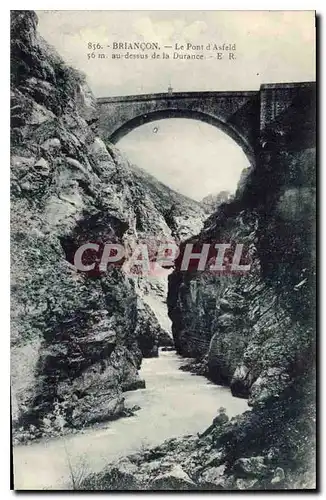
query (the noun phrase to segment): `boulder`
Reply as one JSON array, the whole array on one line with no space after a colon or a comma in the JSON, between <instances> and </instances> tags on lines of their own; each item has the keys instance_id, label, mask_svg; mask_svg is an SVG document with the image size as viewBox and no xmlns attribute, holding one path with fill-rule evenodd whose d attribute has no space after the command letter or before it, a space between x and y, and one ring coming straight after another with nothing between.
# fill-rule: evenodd
<instances>
[{"instance_id":1,"label":"boulder","mask_svg":"<svg viewBox=\"0 0 326 500\"><path fill-rule=\"evenodd\" d=\"M219 466L222 464L225 459L225 453L221 451L217 451L209 456L208 460L205 462L204 467L204 468L208 467Z\"/></svg>"},{"instance_id":2,"label":"boulder","mask_svg":"<svg viewBox=\"0 0 326 500\"><path fill-rule=\"evenodd\" d=\"M249 391L254 379L253 375L249 368L243 363L237 367L233 375L230 385L232 395L237 397L248 398L249 394Z\"/></svg>"},{"instance_id":3,"label":"boulder","mask_svg":"<svg viewBox=\"0 0 326 500\"><path fill-rule=\"evenodd\" d=\"M290 377L285 368L277 367L271 367L266 370L265 369L253 384L250 392L249 405L262 407L268 399L277 397L290 385L291 381Z\"/></svg>"},{"instance_id":4,"label":"boulder","mask_svg":"<svg viewBox=\"0 0 326 500\"><path fill-rule=\"evenodd\" d=\"M272 484L280 486L281 482L282 484L285 478L285 474L284 471L281 467L277 467L274 472L273 479L272 477L271 482Z\"/></svg>"},{"instance_id":5,"label":"boulder","mask_svg":"<svg viewBox=\"0 0 326 500\"><path fill-rule=\"evenodd\" d=\"M139 389L143 389L147 387L146 386L145 380L141 379L137 379L139 380L135 380L127 381L122 383L122 391L124 392L131 391Z\"/></svg>"},{"instance_id":6,"label":"boulder","mask_svg":"<svg viewBox=\"0 0 326 500\"><path fill-rule=\"evenodd\" d=\"M253 489L258 486L259 482L258 479L252 478L254 479L244 478L238 478L236 481L236 485L237 489L242 490L248 490Z\"/></svg>"},{"instance_id":7,"label":"boulder","mask_svg":"<svg viewBox=\"0 0 326 500\"><path fill-rule=\"evenodd\" d=\"M158 476L153 480L151 482L149 486L149 490L189 490L196 489L196 485L190 478L180 465L174 465L169 471Z\"/></svg>"},{"instance_id":8,"label":"boulder","mask_svg":"<svg viewBox=\"0 0 326 500\"><path fill-rule=\"evenodd\" d=\"M97 477L97 483L95 488L92 488L92 484L85 484L83 489L87 489L88 486L90 489L113 490L128 491L133 490L142 489L141 483L137 475L137 466L133 464L127 459L122 459L111 467L106 470Z\"/></svg>"},{"instance_id":9,"label":"boulder","mask_svg":"<svg viewBox=\"0 0 326 500\"><path fill-rule=\"evenodd\" d=\"M220 315L217 320L217 326L220 327L218 328L223 330L232 326L235 320L235 318L233 314L231 313L225 313L221 315Z\"/></svg>"},{"instance_id":10,"label":"boulder","mask_svg":"<svg viewBox=\"0 0 326 500\"><path fill-rule=\"evenodd\" d=\"M200 489L231 489L230 487L231 485L229 477L225 475L226 466L224 464L217 467L212 467L207 470L200 476L199 481Z\"/></svg>"},{"instance_id":11,"label":"boulder","mask_svg":"<svg viewBox=\"0 0 326 500\"><path fill-rule=\"evenodd\" d=\"M245 458L241 458L235 461L233 467L234 472L238 475L242 477L252 476L260 478L266 477L270 474L270 470L265 464L265 460L263 456L255 456L257 457Z\"/></svg>"}]
</instances>

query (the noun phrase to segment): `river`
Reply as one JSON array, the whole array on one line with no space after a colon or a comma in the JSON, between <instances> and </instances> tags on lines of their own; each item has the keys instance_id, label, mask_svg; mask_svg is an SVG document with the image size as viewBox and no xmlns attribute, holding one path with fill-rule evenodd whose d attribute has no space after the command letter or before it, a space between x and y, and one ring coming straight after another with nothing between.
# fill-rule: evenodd
<instances>
[{"instance_id":1,"label":"river","mask_svg":"<svg viewBox=\"0 0 326 500\"><path fill-rule=\"evenodd\" d=\"M92 472L98 472L109 462L150 445L157 445L168 438L200 432L210 425L220 406L225 407L230 418L248 409L246 400L232 397L229 388L215 385L203 377L179 370L179 367L187 361L172 351L160 352L160 358L143 359L140 375L146 382L146 388L125 393L127 407L138 405L142 408L133 416L102 424L100 427L90 428L75 434L14 447L13 451L14 467L14 489L62 489L71 488L69 464L76 475L86 475Z\"/></svg>"}]
</instances>

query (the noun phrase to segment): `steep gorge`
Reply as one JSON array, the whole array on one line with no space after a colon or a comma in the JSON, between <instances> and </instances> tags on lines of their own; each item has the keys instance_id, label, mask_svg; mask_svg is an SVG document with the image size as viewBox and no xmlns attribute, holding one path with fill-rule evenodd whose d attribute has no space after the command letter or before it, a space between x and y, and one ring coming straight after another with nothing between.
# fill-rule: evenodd
<instances>
[{"instance_id":1,"label":"steep gorge","mask_svg":"<svg viewBox=\"0 0 326 500\"><path fill-rule=\"evenodd\" d=\"M314 435L315 284L314 231L315 205L315 135L311 133L314 116L314 94L309 87L298 92L291 109L281 113L272 127L262 110L260 143L257 147L257 162L248 177L242 181L234 200L224 204L206 221L204 229L199 231L204 214L192 201L178 195L128 163L115 147L104 143L97 135L97 104L81 75L67 66L37 33L37 17L32 11L12 12L11 36L12 162L12 406L14 431L19 439L28 439L117 417L125 413L123 391L143 386L138 373L142 357L156 355L162 328L144 297L153 285L128 276L119 268L110 269L104 274L91 276L78 273L72 264L73 250L86 241L112 241L133 244L149 237L183 240L195 233L194 242L239 242L247 245L252 261L250 274L241 276L175 271L169 277L168 303L175 346L181 355L197 359L188 369L207 375L214 382L230 385L234 395L248 398L253 410L229 422L223 412L203 436L180 438L126 460L87 480L83 486L110 489L263 489L302 487L313 487ZM163 293L158 283L158 297Z\"/></svg>"},{"instance_id":2,"label":"steep gorge","mask_svg":"<svg viewBox=\"0 0 326 500\"><path fill-rule=\"evenodd\" d=\"M312 489L316 488L315 467L316 458L315 333L316 272L315 243L315 186L316 180L315 89L313 84L289 85L293 97L291 106L279 111L273 101L277 90L261 91L260 137L257 146L256 161L247 177L242 179L234 199L221 205L207 221L199 235L188 239L199 249L204 242L241 243L247 248L251 263L250 272L240 275L228 273L218 276L207 269L203 271L182 271L177 261L175 271L169 276L168 304L175 346L180 355L195 358L184 368L205 375L216 383L230 385L233 395L247 398L252 410L230 420L221 408L211 426L198 436L188 436L170 440L155 448L136 454L107 467L101 474L91 475L80 487L98 489L189 490L249 490Z\"/></svg>"},{"instance_id":3,"label":"steep gorge","mask_svg":"<svg viewBox=\"0 0 326 500\"><path fill-rule=\"evenodd\" d=\"M230 385L233 395L247 398L252 410L230 419L222 407L210 427L197 436L186 436L166 441L161 445L130 456L106 467L101 473L91 475L80 485L80 489L165 490L258 490L315 489L316 483L315 306L316 269L315 250L315 136L314 129L315 97L314 88L299 90L290 109L280 115L273 127L269 127L267 118L262 112L261 121L262 130L257 163L247 178L241 182L234 200L224 204L208 219L199 235L190 239L199 249L204 242L244 243L252 260L250 272L240 276L230 273L218 276L208 271L181 271L179 264L169 278L168 306L176 349L183 356L196 358L184 368L205 375L216 383Z\"/></svg>"}]
</instances>

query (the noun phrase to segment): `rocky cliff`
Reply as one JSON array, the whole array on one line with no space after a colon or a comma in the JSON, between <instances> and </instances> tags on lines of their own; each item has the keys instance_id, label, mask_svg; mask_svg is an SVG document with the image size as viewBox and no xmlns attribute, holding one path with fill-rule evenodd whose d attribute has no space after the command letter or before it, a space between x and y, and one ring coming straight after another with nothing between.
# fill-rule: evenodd
<instances>
[{"instance_id":1,"label":"rocky cliff","mask_svg":"<svg viewBox=\"0 0 326 500\"><path fill-rule=\"evenodd\" d=\"M187 368L204 374L216 382L230 385L234 396L248 397L253 410L241 423L235 422L230 427L237 443L229 458L213 465L224 465L226 469L207 471L207 477L214 477L217 488L227 489L260 488L287 487L313 487L314 483L315 417L315 297L316 277L315 244L315 170L316 166L315 115L315 87L304 85L295 92L291 106L282 112L271 122L263 101L261 116L261 135L257 151L257 162L250 174L239 186L235 200L223 205L208 220L195 242L243 243L251 264L250 271L240 276L230 273L217 277L208 271L187 273L178 270L170 276L168 305L176 348L182 355L195 357L197 361ZM267 477L251 470L244 471L237 460L248 460L257 455L264 466L272 468L275 474L278 464L282 470L282 480L264 481ZM223 428L218 432L222 441L228 432ZM223 482L230 474L233 478L230 484ZM242 478L253 481L252 485L242 482ZM274 98L262 93L262 100ZM273 454L273 468L268 459Z\"/></svg>"},{"instance_id":2,"label":"rocky cliff","mask_svg":"<svg viewBox=\"0 0 326 500\"><path fill-rule=\"evenodd\" d=\"M122 391L143 386L138 374L142 356L156 355L159 338L165 335L150 307L142 298L134 278L126 276L121 268L108 269L106 273L91 275L79 272L73 265L73 254L80 244L91 241L103 242L112 241L132 244L147 237L165 238L184 230L174 216L174 204L178 202L185 213L199 221L195 204L164 187L163 195L150 177L130 165L113 146L104 144L96 132L97 114L96 103L81 74L66 65L56 52L37 33L37 16L31 11L13 11L11 18L11 200L12 274L12 409L14 426L27 438L67 427L78 427L119 416L125 411Z\"/></svg>"},{"instance_id":3,"label":"rocky cliff","mask_svg":"<svg viewBox=\"0 0 326 500\"><path fill-rule=\"evenodd\" d=\"M224 190L218 193L212 194L210 194L206 196L201 200L201 204L203 208L206 212L209 215L217 211L218 207L223 203L225 203L231 200L233 196L232 195L229 191Z\"/></svg>"},{"instance_id":4,"label":"rocky cliff","mask_svg":"<svg viewBox=\"0 0 326 500\"><path fill-rule=\"evenodd\" d=\"M207 221L199 236L190 240L197 244L207 242L242 243L251 262L251 270L240 277L232 273L217 276L209 272L175 272L170 276L169 297L169 313L172 321L175 343L180 354L200 359L199 368L216 382L230 384L234 395L248 397L251 404L260 404L272 396L277 396L298 376L311 371L314 355L315 247L315 141L314 126L308 127L312 123L314 112L314 92L303 90L297 97L289 110L278 117L277 123L270 127L262 121L261 147L255 168L239 188L235 200L224 204ZM302 123L306 123L306 130L302 130Z\"/></svg>"}]
</instances>

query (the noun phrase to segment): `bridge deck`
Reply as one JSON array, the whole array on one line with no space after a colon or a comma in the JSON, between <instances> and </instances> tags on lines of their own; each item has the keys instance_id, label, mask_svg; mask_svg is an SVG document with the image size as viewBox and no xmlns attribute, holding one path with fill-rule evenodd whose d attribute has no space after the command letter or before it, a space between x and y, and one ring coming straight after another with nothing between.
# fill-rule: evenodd
<instances>
[{"instance_id":1,"label":"bridge deck","mask_svg":"<svg viewBox=\"0 0 326 500\"><path fill-rule=\"evenodd\" d=\"M220 98L243 96L253 96L259 94L260 90L276 88L282 88L286 89L296 87L312 87L317 84L314 82L288 82L284 83L272 83L262 84L259 89L255 90L219 91L199 91L183 92L142 94L121 96L103 97L97 98L97 102L101 104L102 103L141 101L167 99L171 100L176 99L199 98L197 97L206 98L215 98L222 97Z\"/></svg>"},{"instance_id":2,"label":"bridge deck","mask_svg":"<svg viewBox=\"0 0 326 500\"><path fill-rule=\"evenodd\" d=\"M105 97L101 97L97 98L97 102L101 104L102 103L122 102L135 101L147 101L154 100L167 99L171 100L175 99L180 100L178 99L211 98L215 98L219 97L223 98L227 97L248 96L248 97L256 95L259 93L259 89L254 91L212 91L180 92L166 93L144 94L123 96Z\"/></svg>"}]
</instances>

